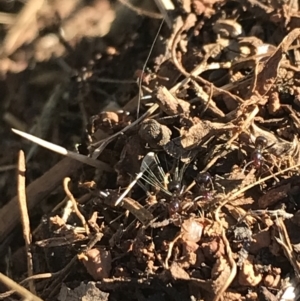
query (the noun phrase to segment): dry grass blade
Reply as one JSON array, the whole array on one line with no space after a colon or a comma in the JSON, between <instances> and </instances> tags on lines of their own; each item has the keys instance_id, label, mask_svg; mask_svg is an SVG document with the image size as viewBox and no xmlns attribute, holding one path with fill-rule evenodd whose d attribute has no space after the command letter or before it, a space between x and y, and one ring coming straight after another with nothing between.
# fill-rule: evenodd
<instances>
[{"instance_id":1,"label":"dry grass blade","mask_svg":"<svg viewBox=\"0 0 300 301\"><path fill-rule=\"evenodd\" d=\"M25 241L25 245L27 257L27 269L29 277L33 275L33 266L31 250L31 244L32 240L30 228L30 223L28 211L27 207L26 192L26 180L25 173L26 169L24 152L22 150L19 152L18 173L18 198L21 218L23 230L23 236ZM35 286L33 281L30 281L29 284L30 291L34 294L36 294Z\"/></svg>"},{"instance_id":2,"label":"dry grass blade","mask_svg":"<svg viewBox=\"0 0 300 301\"><path fill-rule=\"evenodd\" d=\"M68 150L62 147L34 136L18 130L14 129L12 129L13 132L20 136L41 146L55 152L73 159L83 163L94 167L105 171L111 172L112 168L107 164L101 161L94 159L85 156Z\"/></svg>"},{"instance_id":3,"label":"dry grass blade","mask_svg":"<svg viewBox=\"0 0 300 301\"><path fill-rule=\"evenodd\" d=\"M18 294L26 300L37 301L43 301L43 300L36 296L26 289L18 284L14 281L8 277L1 273L0 274L0 281L10 288L14 290Z\"/></svg>"}]
</instances>

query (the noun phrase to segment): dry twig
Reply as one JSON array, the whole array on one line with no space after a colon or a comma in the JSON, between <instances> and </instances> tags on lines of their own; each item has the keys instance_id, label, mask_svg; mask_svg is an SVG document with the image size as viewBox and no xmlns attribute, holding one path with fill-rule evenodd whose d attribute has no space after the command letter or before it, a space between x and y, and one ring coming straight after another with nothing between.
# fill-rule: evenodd
<instances>
[{"instance_id":1,"label":"dry twig","mask_svg":"<svg viewBox=\"0 0 300 301\"><path fill-rule=\"evenodd\" d=\"M73 206L73 209L78 217L81 221L83 226L85 229L87 236L90 233L88 225L84 217L79 210L77 206L77 203L73 195L70 191L68 185L71 180L68 176L67 178L64 179L64 188L65 192L68 197L72 202Z\"/></svg>"},{"instance_id":2,"label":"dry twig","mask_svg":"<svg viewBox=\"0 0 300 301\"><path fill-rule=\"evenodd\" d=\"M43 301L43 300L36 296L26 289L18 284L8 277L1 273L0 274L0 281L12 289L26 300L37 301Z\"/></svg>"},{"instance_id":3,"label":"dry twig","mask_svg":"<svg viewBox=\"0 0 300 301\"><path fill-rule=\"evenodd\" d=\"M27 271L29 277L33 275L33 264L32 259L31 248L32 238L30 228L30 223L27 206L26 193L26 185L25 181L26 181L25 173L26 169L24 152L22 150L19 152L18 173L18 199L21 218L22 225L23 229L23 236L25 241L25 245L27 257ZM33 281L30 281L29 284L30 291L34 294L36 294L35 286Z\"/></svg>"}]
</instances>

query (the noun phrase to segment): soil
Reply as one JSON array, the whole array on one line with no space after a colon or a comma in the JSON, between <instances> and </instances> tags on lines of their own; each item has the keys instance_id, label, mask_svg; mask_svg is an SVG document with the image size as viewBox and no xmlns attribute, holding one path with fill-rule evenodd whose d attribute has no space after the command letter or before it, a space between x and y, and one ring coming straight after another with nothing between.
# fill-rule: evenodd
<instances>
[{"instance_id":1,"label":"soil","mask_svg":"<svg viewBox=\"0 0 300 301\"><path fill-rule=\"evenodd\" d=\"M300 280L299 246L300 144L300 63L299 56L300 18L298 1L214 0L194 0L168 1L93 0L7 1L0 2L0 89L1 93L0 148L0 300L7 300L119 300L212 300L297 300Z\"/></svg>"}]
</instances>

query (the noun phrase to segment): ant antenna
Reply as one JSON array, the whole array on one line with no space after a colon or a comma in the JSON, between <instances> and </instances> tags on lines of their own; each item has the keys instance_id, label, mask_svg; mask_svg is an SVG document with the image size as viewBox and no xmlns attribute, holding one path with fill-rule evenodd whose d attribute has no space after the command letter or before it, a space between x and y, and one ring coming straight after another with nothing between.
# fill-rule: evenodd
<instances>
[{"instance_id":1,"label":"ant antenna","mask_svg":"<svg viewBox=\"0 0 300 301\"><path fill-rule=\"evenodd\" d=\"M140 106L142 87L142 79L144 75L147 64L149 60L155 44L157 40L162 27L164 23L165 19L162 19L162 21L160 25L156 35L152 44L148 55L142 69L142 72L139 78L138 79L138 87L139 85L138 96L137 113L137 120L139 117Z\"/></svg>"}]
</instances>

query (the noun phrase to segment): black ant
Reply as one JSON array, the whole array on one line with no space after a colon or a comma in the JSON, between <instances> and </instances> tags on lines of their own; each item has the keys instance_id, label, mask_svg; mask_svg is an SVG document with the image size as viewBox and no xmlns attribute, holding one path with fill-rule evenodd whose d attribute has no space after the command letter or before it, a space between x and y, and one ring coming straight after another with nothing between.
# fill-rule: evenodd
<instances>
[{"instance_id":1,"label":"black ant","mask_svg":"<svg viewBox=\"0 0 300 301\"><path fill-rule=\"evenodd\" d=\"M157 188L170 198L170 202L168 205L170 215L173 215L179 212L181 208L180 203L183 196L184 188L182 184L183 175L187 167L186 163L180 170L176 167L172 180L166 183L168 177L164 171L162 166L157 155L153 152L149 152L142 161L140 171L129 185L117 199L115 202L115 206L118 205L134 186L137 182L147 193L148 190L143 183L139 182L140 178L153 187Z\"/></svg>"},{"instance_id":2,"label":"black ant","mask_svg":"<svg viewBox=\"0 0 300 301\"><path fill-rule=\"evenodd\" d=\"M261 136L258 136L255 141L255 149L252 154L253 165L256 169L260 169L262 167L264 159L262 152L266 148L268 141L265 137Z\"/></svg>"},{"instance_id":3,"label":"black ant","mask_svg":"<svg viewBox=\"0 0 300 301\"><path fill-rule=\"evenodd\" d=\"M195 179L195 181L197 185L199 188L199 194L194 200L194 202L199 200L208 201L212 199L212 194L211 190L213 190L213 183L211 175L207 172L203 172L205 173L199 173Z\"/></svg>"},{"instance_id":4,"label":"black ant","mask_svg":"<svg viewBox=\"0 0 300 301\"><path fill-rule=\"evenodd\" d=\"M264 164L264 159L263 152L266 148L268 143L268 140L263 136L260 136L256 137L254 145L255 147L254 151L253 151L251 156L253 160L246 164L243 170L243 171L251 164L253 165L256 170L261 170L261 169ZM273 145L269 146L270 147Z\"/></svg>"},{"instance_id":5,"label":"black ant","mask_svg":"<svg viewBox=\"0 0 300 301\"><path fill-rule=\"evenodd\" d=\"M168 186L168 191L171 192L171 200L168 206L170 216L171 215L172 216L178 213L181 209L181 203L180 205L183 196L184 190L185 187L182 184L182 179L178 179L180 178L172 180L171 180L167 186Z\"/></svg>"},{"instance_id":6,"label":"black ant","mask_svg":"<svg viewBox=\"0 0 300 301\"><path fill-rule=\"evenodd\" d=\"M193 199L193 203L194 203L200 200L205 201L211 201L213 197L212 191L214 188L212 177L209 172L199 172L195 178L195 182L199 189L198 193L200 194L197 197ZM184 191L185 186L182 186L182 177L177 180L175 179L171 181L168 185L168 189L172 194L171 201L169 204L169 209L170 215L178 214L179 211L183 209L181 205L181 203L187 191Z\"/></svg>"}]
</instances>

